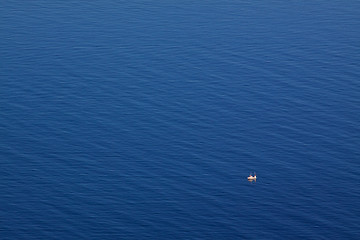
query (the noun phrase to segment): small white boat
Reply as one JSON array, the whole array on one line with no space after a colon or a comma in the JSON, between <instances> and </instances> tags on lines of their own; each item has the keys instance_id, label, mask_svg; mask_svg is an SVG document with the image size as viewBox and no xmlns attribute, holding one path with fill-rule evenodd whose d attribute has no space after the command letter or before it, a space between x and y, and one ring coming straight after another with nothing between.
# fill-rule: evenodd
<instances>
[{"instance_id":1,"label":"small white boat","mask_svg":"<svg viewBox=\"0 0 360 240\"><path fill-rule=\"evenodd\" d=\"M256 174L255 172L254 175L254 176L250 173L249 177L246 178L249 180L256 180L257 179Z\"/></svg>"}]
</instances>

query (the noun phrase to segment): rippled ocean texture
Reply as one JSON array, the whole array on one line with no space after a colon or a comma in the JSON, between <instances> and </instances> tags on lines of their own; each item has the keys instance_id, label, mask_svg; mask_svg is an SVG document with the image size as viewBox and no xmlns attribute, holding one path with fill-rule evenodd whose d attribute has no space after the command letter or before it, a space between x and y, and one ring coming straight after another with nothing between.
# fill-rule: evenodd
<instances>
[{"instance_id":1,"label":"rippled ocean texture","mask_svg":"<svg viewBox=\"0 0 360 240\"><path fill-rule=\"evenodd\" d=\"M174 1L134 0L71 1L42 0L34 1L2 0L0 12L0 239L282 239L360 239L360 22L360 2L355 0L313 1L238 1L234 0ZM246 178L253 170L258 174L257 182L248 182Z\"/></svg>"}]
</instances>

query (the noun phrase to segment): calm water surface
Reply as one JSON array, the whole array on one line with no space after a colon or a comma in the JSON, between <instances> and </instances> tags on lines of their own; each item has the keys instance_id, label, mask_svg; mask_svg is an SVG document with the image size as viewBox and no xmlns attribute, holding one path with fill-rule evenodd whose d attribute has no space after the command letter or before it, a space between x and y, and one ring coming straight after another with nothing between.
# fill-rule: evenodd
<instances>
[{"instance_id":1,"label":"calm water surface","mask_svg":"<svg viewBox=\"0 0 360 240\"><path fill-rule=\"evenodd\" d=\"M233 0L177 1L112 1L32 1L2 0L0 12L0 239L313 239L360 239L360 80L360 13L360 2L355 0L313 1L237 1ZM257 172L258 182L249 182L245 179L252 170Z\"/></svg>"}]
</instances>

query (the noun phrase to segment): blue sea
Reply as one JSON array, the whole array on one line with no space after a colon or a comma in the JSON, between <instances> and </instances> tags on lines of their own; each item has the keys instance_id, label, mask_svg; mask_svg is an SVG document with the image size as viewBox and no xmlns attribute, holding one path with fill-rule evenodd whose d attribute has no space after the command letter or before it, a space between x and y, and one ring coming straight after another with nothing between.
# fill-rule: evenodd
<instances>
[{"instance_id":1,"label":"blue sea","mask_svg":"<svg viewBox=\"0 0 360 240\"><path fill-rule=\"evenodd\" d=\"M0 8L0 239L202 239L360 239L360 1L353 0L311 1L201 0L157 0L110 0L78 1L40 0L31 1L1 0ZM246 177L255 171L258 181L249 182Z\"/></svg>"}]
</instances>

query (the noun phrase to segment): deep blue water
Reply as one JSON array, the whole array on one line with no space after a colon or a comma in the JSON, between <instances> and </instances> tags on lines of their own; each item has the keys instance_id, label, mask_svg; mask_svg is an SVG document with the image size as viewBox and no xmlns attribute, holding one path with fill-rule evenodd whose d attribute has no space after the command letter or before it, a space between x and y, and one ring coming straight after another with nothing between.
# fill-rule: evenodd
<instances>
[{"instance_id":1,"label":"deep blue water","mask_svg":"<svg viewBox=\"0 0 360 240\"><path fill-rule=\"evenodd\" d=\"M71 1L41 0L35 1L1 0L0 12L0 239L313 239L360 239L360 2L355 0L313 1L238 1L234 0L174 1L134 0ZM257 171L258 182L248 182L246 178L251 171Z\"/></svg>"}]
</instances>

